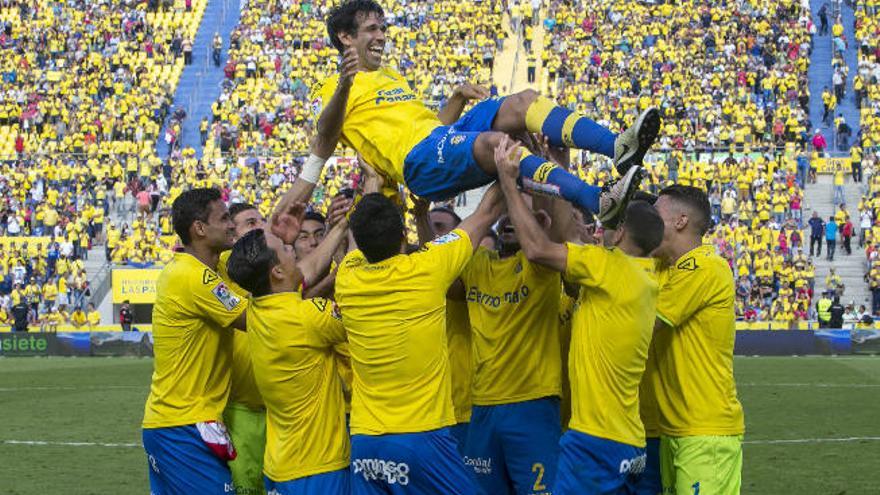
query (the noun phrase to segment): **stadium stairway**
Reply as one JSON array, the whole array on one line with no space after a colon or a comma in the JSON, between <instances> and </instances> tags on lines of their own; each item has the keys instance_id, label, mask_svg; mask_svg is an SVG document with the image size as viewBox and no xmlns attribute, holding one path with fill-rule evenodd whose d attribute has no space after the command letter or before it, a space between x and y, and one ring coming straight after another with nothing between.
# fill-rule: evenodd
<instances>
[{"instance_id":1,"label":"stadium stairway","mask_svg":"<svg viewBox=\"0 0 880 495\"><path fill-rule=\"evenodd\" d=\"M829 144L829 151L832 156L848 155L848 147L844 150L837 150L835 144L835 129L821 121L823 113L822 92L825 86L832 88L832 78L833 72L832 63L833 43L830 31L834 23L836 9L833 2L825 0L811 0L810 2L815 24L819 25L818 12L823 4L828 3L829 19L829 33L823 36L815 35L808 73L810 96L810 115L814 130L819 127ZM840 113L851 127L853 137L858 135L860 119L860 114L855 104L854 93L852 89L852 80L858 70L857 59L857 45L855 41L854 22L854 13L852 7L841 1L841 12L844 29L844 36L848 43L844 58L849 70L846 86L847 90L843 101L839 102L834 114Z\"/></svg>"},{"instance_id":2,"label":"stadium stairway","mask_svg":"<svg viewBox=\"0 0 880 495\"><path fill-rule=\"evenodd\" d=\"M184 108L188 117L183 121L180 142L182 148L190 147L196 150L197 157L201 156L201 146L199 132L199 124L202 117L211 117L211 106L220 94L220 86L224 78L223 66L228 56L230 34L239 21L240 11L240 0L209 0L200 25L193 43L192 63L184 68L174 96L171 112L178 108ZM214 33L219 33L223 39L223 44L220 67L215 67L211 55ZM157 139L156 150L159 157L165 159L168 155L168 147L164 139L165 127L170 119L170 114Z\"/></svg>"},{"instance_id":3,"label":"stadium stairway","mask_svg":"<svg viewBox=\"0 0 880 495\"><path fill-rule=\"evenodd\" d=\"M825 279L831 267L835 268L836 272L841 278L845 286L845 291L841 299L844 304L853 303L857 309L860 304L870 305L870 294L863 278L865 271L865 258L864 251L858 247L858 236L852 238L852 255L846 255L842 245L842 240L839 240L833 261L826 261L827 249L823 238L822 256L813 257L813 262L816 268L815 275L815 288L816 298L825 288ZM805 195L808 201L804 206L804 222L808 219L814 209L825 221L837 210L833 202L833 176L828 174L818 175L817 184L807 184ZM858 228L858 213L856 209L861 197L860 184L852 182L848 176L844 188L846 207L857 230ZM809 227L805 227L806 245L807 255L809 252Z\"/></svg>"}]
</instances>

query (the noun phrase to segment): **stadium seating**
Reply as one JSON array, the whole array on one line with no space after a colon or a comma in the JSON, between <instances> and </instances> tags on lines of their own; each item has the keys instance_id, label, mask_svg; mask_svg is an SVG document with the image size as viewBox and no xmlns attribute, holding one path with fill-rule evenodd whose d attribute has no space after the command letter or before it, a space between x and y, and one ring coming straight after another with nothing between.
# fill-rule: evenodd
<instances>
[{"instance_id":1,"label":"stadium seating","mask_svg":"<svg viewBox=\"0 0 880 495\"><path fill-rule=\"evenodd\" d=\"M552 1L546 26L550 28L542 53L546 89L564 105L604 119L613 130L628 127L638 111L653 105L660 107L665 119L659 142L659 149L746 149L761 146L779 146L788 141L804 140L808 125L806 111L809 95L805 94L809 43L806 21L810 13L801 12L799 0L749 2L734 10L725 5L696 2L656 5L652 3L617 0L610 2L588 1L574 4Z\"/></svg>"}]
</instances>

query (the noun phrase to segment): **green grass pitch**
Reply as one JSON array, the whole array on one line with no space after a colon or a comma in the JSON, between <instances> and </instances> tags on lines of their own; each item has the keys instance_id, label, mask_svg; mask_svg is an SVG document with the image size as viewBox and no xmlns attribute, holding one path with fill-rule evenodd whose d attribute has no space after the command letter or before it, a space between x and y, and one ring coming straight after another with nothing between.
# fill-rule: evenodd
<instances>
[{"instance_id":1,"label":"green grass pitch","mask_svg":"<svg viewBox=\"0 0 880 495\"><path fill-rule=\"evenodd\" d=\"M140 423L152 367L152 360L129 358L0 358L0 494L148 494L146 459L140 446ZM743 494L850 495L880 493L880 357L766 357L735 359L740 398L745 406L747 427L743 481Z\"/></svg>"}]
</instances>

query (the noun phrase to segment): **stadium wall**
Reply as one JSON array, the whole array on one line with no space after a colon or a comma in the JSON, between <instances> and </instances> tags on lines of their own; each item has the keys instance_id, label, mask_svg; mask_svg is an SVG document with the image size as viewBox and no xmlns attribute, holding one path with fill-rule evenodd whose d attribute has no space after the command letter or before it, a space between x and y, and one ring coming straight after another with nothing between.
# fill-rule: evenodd
<instances>
[{"instance_id":1,"label":"stadium wall","mask_svg":"<svg viewBox=\"0 0 880 495\"><path fill-rule=\"evenodd\" d=\"M30 333L0 333L0 357L51 356L125 356L148 357L153 355L153 339L150 331L94 331L86 332ZM847 330L814 331L786 330L736 332L735 355L777 356L802 355L839 355L880 354L880 330Z\"/></svg>"}]
</instances>

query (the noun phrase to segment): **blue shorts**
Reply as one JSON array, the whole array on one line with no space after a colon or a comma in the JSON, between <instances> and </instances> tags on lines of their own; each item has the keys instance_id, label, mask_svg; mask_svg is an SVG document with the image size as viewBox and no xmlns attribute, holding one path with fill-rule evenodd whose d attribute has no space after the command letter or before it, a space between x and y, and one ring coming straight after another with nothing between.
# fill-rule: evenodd
<instances>
[{"instance_id":1,"label":"blue shorts","mask_svg":"<svg viewBox=\"0 0 880 495\"><path fill-rule=\"evenodd\" d=\"M636 495L661 495L663 490L662 486L660 464L660 437L650 438L646 438L646 463L645 468L636 485Z\"/></svg>"},{"instance_id":2,"label":"blue shorts","mask_svg":"<svg viewBox=\"0 0 880 495\"><path fill-rule=\"evenodd\" d=\"M264 477L265 486L267 494L280 495L305 495L320 494L325 495L349 495L350 491L350 473L348 468L333 471L282 482L273 481L267 477Z\"/></svg>"},{"instance_id":3,"label":"blue shorts","mask_svg":"<svg viewBox=\"0 0 880 495\"><path fill-rule=\"evenodd\" d=\"M163 495L189 493L208 494L226 494L235 492L229 468L226 461L217 457L203 441L195 425L149 429L142 429L142 440L148 459L150 489L151 495Z\"/></svg>"},{"instance_id":4,"label":"blue shorts","mask_svg":"<svg viewBox=\"0 0 880 495\"><path fill-rule=\"evenodd\" d=\"M491 495L517 494L537 495L550 493L556 476L561 428L560 421L560 400L556 396L508 404L485 406L473 406L470 426L465 447L465 464L473 470L482 489Z\"/></svg>"},{"instance_id":5,"label":"blue shorts","mask_svg":"<svg viewBox=\"0 0 880 495\"><path fill-rule=\"evenodd\" d=\"M356 434L351 437L351 494L358 495L390 494L423 495L446 494L469 495L480 493L475 481L464 464L448 427L426 432L379 435L368 435Z\"/></svg>"},{"instance_id":6,"label":"blue shorts","mask_svg":"<svg viewBox=\"0 0 880 495\"><path fill-rule=\"evenodd\" d=\"M553 491L553 495L568 495L583 494L602 495L621 494L626 495L635 494L638 479L644 470L646 459L645 449L593 436L569 429L562 437L560 443L561 451L556 482Z\"/></svg>"},{"instance_id":7,"label":"blue shorts","mask_svg":"<svg viewBox=\"0 0 880 495\"><path fill-rule=\"evenodd\" d=\"M406 157L404 163L404 177L407 188L418 196L433 201L440 201L452 198L462 192L478 188L494 181L495 177L486 174L477 163L472 150L474 142L479 134L491 130L493 122L504 100L504 97L493 97L479 103L450 126L439 126L413 148Z\"/></svg>"},{"instance_id":8,"label":"blue shorts","mask_svg":"<svg viewBox=\"0 0 880 495\"><path fill-rule=\"evenodd\" d=\"M469 428L470 423L464 422L466 423L458 423L454 425L449 427L450 432L456 441L458 448L459 452L463 455Z\"/></svg>"}]
</instances>

